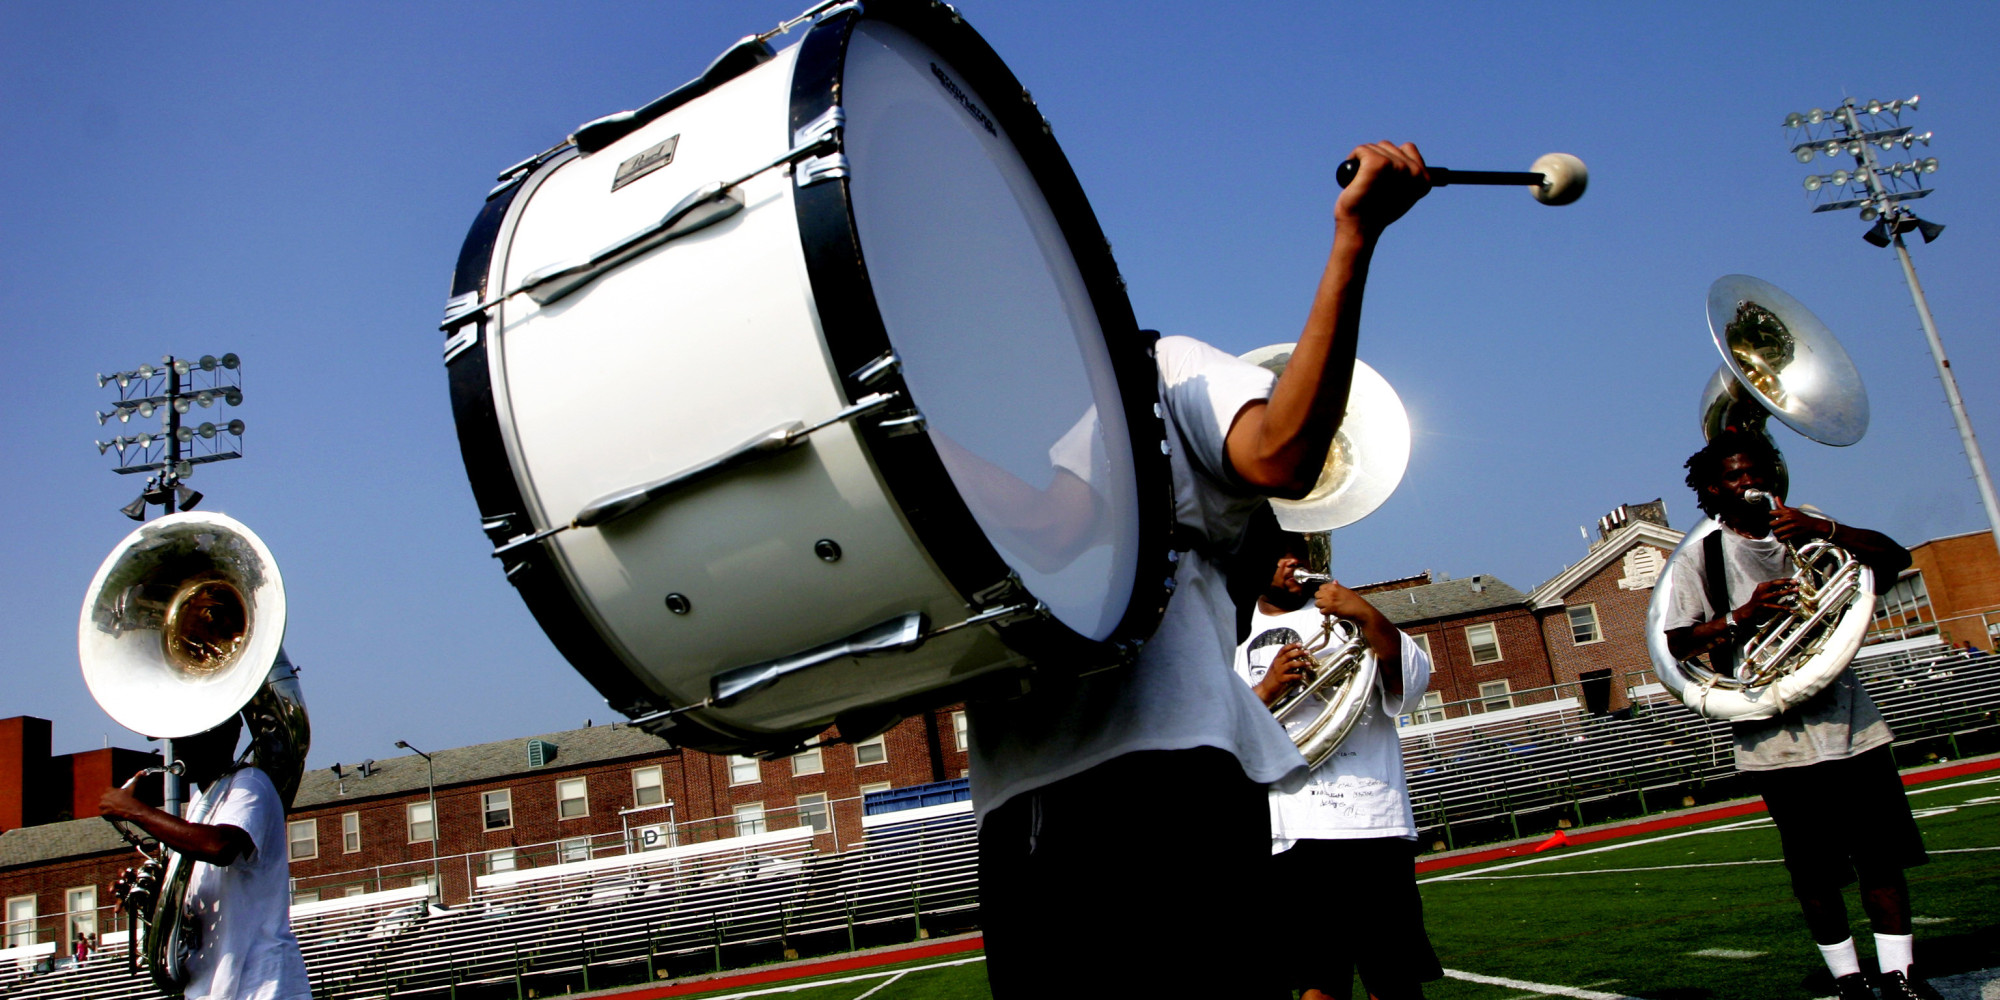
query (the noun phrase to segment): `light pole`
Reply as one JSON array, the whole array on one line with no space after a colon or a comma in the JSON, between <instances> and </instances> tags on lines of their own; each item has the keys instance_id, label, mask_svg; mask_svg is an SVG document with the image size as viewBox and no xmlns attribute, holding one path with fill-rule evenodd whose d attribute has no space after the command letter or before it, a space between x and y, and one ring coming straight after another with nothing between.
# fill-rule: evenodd
<instances>
[{"instance_id":1,"label":"light pole","mask_svg":"<svg viewBox=\"0 0 2000 1000\"><path fill-rule=\"evenodd\" d=\"M2000 547L2000 504L1902 234L1917 230L1927 244L1935 240L1946 227L1919 218L1901 203L1930 195L1924 179L1938 170L1938 159L1927 157L1883 165L1876 152L1930 145L1932 134L1902 124L1901 113L1917 111L1919 97L1902 100L1861 102L1849 97L1831 112L1820 109L1786 115L1784 125L1792 137L1791 151L1801 163L1811 163L1816 155L1852 157L1856 168L1805 177L1804 186L1815 197L1814 213L1857 208L1861 219L1874 225L1862 235L1870 244L1895 250L1910 290L1996 542Z\"/></svg>"},{"instance_id":2,"label":"light pole","mask_svg":"<svg viewBox=\"0 0 2000 1000\"><path fill-rule=\"evenodd\" d=\"M412 746L404 740L397 740L395 746L417 754L426 760L427 768L427 788L429 800L432 826L430 839L433 867L432 894L440 905L442 903L442 886L439 873L438 838L440 831L440 820L436 802L434 772L434 760L430 755Z\"/></svg>"}]
</instances>

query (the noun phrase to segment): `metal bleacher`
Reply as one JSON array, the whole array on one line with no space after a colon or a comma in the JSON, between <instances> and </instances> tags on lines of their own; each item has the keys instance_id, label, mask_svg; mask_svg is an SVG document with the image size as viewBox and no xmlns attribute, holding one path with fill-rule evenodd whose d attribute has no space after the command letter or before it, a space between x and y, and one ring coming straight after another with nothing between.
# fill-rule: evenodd
<instances>
[{"instance_id":1,"label":"metal bleacher","mask_svg":"<svg viewBox=\"0 0 2000 1000\"><path fill-rule=\"evenodd\" d=\"M782 948L811 936L844 934L851 947L858 928L903 922L913 936L934 917L976 908L975 839L970 803L960 802L868 816L863 843L845 852L819 852L811 826L480 876L469 901L449 908L433 906L423 886L294 905L291 915L317 998L356 998L546 994L645 980L717 969L724 964L723 950L762 943ZM85 964L0 978L0 999L158 998L147 976L128 974L122 940Z\"/></svg>"},{"instance_id":2,"label":"metal bleacher","mask_svg":"<svg viewBox=\"0 0 2000 1000\"><path fill-rule=\"evenodd\" d=\"M1640 813L1679 804L1679 793L1735 774L1729 725L1688 710L1656 682L1629 687L1630 711L1614 715L1587 713L1576 697L1566 697L1403 728L1401 737L1412 801L1420 826L1450 842L1453 826L1505 820L1519 833L1520 815L1559 809L1583 823L1590 805L1619 797ZM1955 757L1959 738L2000 728L2000 658L1931 643L1897 643L1856 658L1853 667L1896 734L1897 747L1930 740Z\"/></svg>"}]
</instances>

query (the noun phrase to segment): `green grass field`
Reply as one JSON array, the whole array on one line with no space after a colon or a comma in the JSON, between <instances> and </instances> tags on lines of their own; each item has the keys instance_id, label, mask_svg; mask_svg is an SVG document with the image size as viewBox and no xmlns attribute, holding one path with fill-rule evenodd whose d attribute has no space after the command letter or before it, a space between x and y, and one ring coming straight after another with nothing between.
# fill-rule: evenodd
<instances>
[{"instance_id":1,"label":"green grass field","mask_svg":"<svg viewBox=\"0 0 2000 1000\"><path fill-rule=\"evenodd\" d=\"M1760 814L1426 874L1422 881L1428 928L1449 977L1425 988L1432 1000L1516 1000L1545 995L1592 1000L1633 997L1651 1000L1785 1000L1818 995L1803 980L1822 967L1795 908L1773 826ZM2000 967L2000 772L1913 788L1911 796L1932 862L1909 873L1918 927L1916 959L1925 974L1938 977ZM982 1000L987 996L983 961L975 953L811 980L704 994L711 997L782 996L807 1000ZM1866 965L1873 945L1857 901L1850 908ZM1960 983L1947 999L1981 996L1978 987Z\"/></svg>"}]
</instances>

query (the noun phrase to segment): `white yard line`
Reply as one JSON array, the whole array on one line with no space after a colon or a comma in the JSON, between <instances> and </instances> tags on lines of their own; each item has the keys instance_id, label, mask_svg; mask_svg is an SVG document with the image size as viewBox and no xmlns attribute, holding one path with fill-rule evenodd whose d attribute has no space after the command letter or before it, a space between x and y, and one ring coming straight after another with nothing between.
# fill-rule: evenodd
<instances>
[{"instance_id":1,"label":"white yard line","mask_svg":"<svg viewBox=\"0 0 2000 1000\"><path fill-rule=\"evenodd\" d=\"M1489 875L1477 874L1460 876L1453 880L1467 881L1474 880L1502 880L1634 872L1657 871L1673 871L1686 869L1778 864L1783 863L1778 860L1753 859L1745 861L1714 863L1690 863L1677 865L1633 867L1556 872L1530 873L1511 875Z\"/></svg>"},{"instance_id":2,"label":"white yard line","mask_svg":"<svg viewBox=\"0 0 2000 1000\"><path fill-rule=\"evenodd\" d=\"M1506 987L1512 989L1527 991L1533 996L1553 996L1571 998L1575 1000L1637 1000L1622 994L1601 992L1593 990L1500 977L1488 976L1445 968L1444 973L1446 977L1474 983Z\"/></svg>"},{"instance_id":3,"label":"white yard line","mask_svg":"<svg viewBox=\"0 0 2000 1000\"><path fill-rule=\"evenodd\" d=\"M1949 784L1924 785L1909 789L1907 794L1913 795L1945 790L2000 782L2000 773L1994 773L1985 776Z\"/></svg>"},{"instance_id":4,"label":"white yard line","mask_svg":"<svg viewBox=\"0 0 2000 1000\"><path fill-rule=\"evenodd\" d=\"M834 978L803 980L787 983L772 987L717 996L710 1000L739 1000L743 998L767 996L797 992L826 986L865 982L875 979L888 978L891 982L909 973L986 961L983 954L897 970L869 972ZM876 991L872 990L861 996L865 997Z\"/></svg>"},{"instance_id":5,"label":"white yard line","mask_svg":"<svg viewBox=\"0 0 2000 1000\"><path fill-rule=\"evenodd\" d=\"M1686 953L1691 956L1737 960L1746 960L1764 957L1768 952L1720 948L1706 948Z\"/></svg>"},{"instance_id":6,"label":"white yard line","mask_svg":"<svg viewBox=\"0 0 2000 1000\"><path fill-rule=\"evenodd\" d=\"M859 996L854 1000L864 1000L899 980L911 970L902 970Z\"/></svg>"},{"instance_id":7,"label":"white yard line","mask_svg":"<svg viewBox=\"0 0 2000 1000\"><path fill-rule=\"evenodd\" d=\"M1461 873L1441 875L1419 880L1419 884L1473 878L1487 873L1563 859L1572 858L1683 838L1723 832L1730 832L1771 823L1767 815L1720 826L1691 830L1644 839L1623 842L1602 847L1556 853L1481 868Z\"/></svg>"}]
</instances>

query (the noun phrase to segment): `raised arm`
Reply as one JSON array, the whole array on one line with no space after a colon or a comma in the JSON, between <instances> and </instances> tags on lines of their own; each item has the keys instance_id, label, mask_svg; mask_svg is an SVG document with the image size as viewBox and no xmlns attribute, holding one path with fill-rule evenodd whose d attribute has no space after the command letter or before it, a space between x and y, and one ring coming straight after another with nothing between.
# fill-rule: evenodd
<instances>
[{"instance_id":1,"label":"raised arm","mask_svg":"<svg viewBox=\"0 0 2000 1000\"><path fill-rule=\"evenodd\" d=\"M1266 493L1291 498L1304 496L1315 483L1345 410L1358 340L1363 293L1374 248L1381 234L1431 189L1421 154L1413 144L1380 142L1356 148L1350 156L1360 161L1359 171L1335 203L1335 240L1305 324L1291 358L1266 403L1245 408L1232 426L1227 441L1228 458L1235 473L1246 483Z\"/></svg>"},{"instance_id":2,"label":"raised arm","mask_svg":"<svg viewBox=\"0 0 2000 1000\"><path fill-rule=\"evenodd\" d=\"M126 789L110 788L100 796L100 813L108 818L121 819L138 825L166 846L196 860L225 867L254 850L254 842L247 832L236 826L192 823L146 804Z\"/></svg>"}]
</instances>

